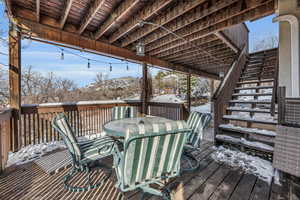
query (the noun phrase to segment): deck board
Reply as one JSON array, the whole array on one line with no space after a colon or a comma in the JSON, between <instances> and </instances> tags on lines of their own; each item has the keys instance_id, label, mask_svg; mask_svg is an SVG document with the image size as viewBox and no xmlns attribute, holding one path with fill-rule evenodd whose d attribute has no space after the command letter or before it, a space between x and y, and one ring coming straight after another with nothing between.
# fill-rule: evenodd
<instances>
[{"instance_id":1,"label":"deck board","mask_svg":"<svg viewBox=\"0 0 300 200\"><path fill-rule=\"evenodd\" d=\"M174 200L190 199L213 200L233 200L238 199L265 200L287 199L289 190L288 185L284 184L280 186L273 184L270 185L253 175L245 174L241 169L234 169L221 163L217 163L211 159L210 155L215 151L212 147L210 143L205 143L202 147L201 151L194 153L201 162L199 171L186 173L179 177L171 179L165 186L172 190ZM85 192L70 192L64 189L63 184L63 178L69 169L65 169L58 173L50 176L40 169L35 163L31 162L14 168L10 168L0 176L0 199L8 200L13 199L27 200L28 199L49 199L54 200L58 199L71 200L92 199L115 200L128 199L132 200L139 199L143 195L139 190L123 193L115 188L116 177L112 176L102 187ZM74 184L83 183L85 180L83 175L77 175L77 180L73 181ZM105 174L102 172L93 177L93 181L99 180ZM160 197L148 195L145 199L152 199L150 200L162 199ZM112 162L109 158L107 162Z\"/></svg>"}]
</instances>

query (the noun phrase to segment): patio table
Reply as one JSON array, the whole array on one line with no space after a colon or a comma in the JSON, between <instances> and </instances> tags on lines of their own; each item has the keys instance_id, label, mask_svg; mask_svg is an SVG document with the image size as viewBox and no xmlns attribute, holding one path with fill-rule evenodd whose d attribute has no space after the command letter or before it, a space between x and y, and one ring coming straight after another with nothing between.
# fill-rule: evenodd
<instances>
[{"instance_id":1,"label":"patio table","mask_svg":"<svg viewBox=\"0 0 300 200\"><path fill-rule=\"evenodd\" d=\"M107 135L113 137L120 138L124 138L125 136L125 132L127 128L129 125L142 123L146 124L170 122L174 120L167 119L162 117L146 116L148 117L129 118L125 118L125 119L111 121L105 124L104 127L103 127L106 134Z\"/></svg>"}]
</instances>

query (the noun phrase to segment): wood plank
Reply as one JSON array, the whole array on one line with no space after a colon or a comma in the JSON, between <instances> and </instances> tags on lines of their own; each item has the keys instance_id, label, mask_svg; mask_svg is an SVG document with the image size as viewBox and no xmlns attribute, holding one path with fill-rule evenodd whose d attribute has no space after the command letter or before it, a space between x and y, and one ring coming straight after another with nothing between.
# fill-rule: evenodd
<instances>
[{"instance_id":1,"label":"wood plank","mask_svg":"<svg viewBox=\"0 0 300 200\"><path fill-rule=\"evenodd\" d=\"M81 34L82 34L88 25L94 17L98 11L103 5L104 7L104 5L106 1L104 0L95 0L84 17L78 30L78 33Z\"/></svg>"},{"instance_id":2,"label":"wood plank","mask_svg":"<svg viewBox=\"0 0 300 200\"><path fill-rule=\"evenodd\" d=\"M123 25L109 37L109 42L112 43L129 33L131 31L132 31L139 26L138 25L141 19L146 21L153 17L154 16L160 11L172 2L174 0L166 0L162 1L154 1L153 3L149 4L148 4L139 11L135 16L130 18L130 20Z\"/></svg>"},{"instance_id":3,"label":"wood plank","mask_svg":"<svg viewBox=\"0 0 300 200\"><path fill-rule=\"evenodd\" d=\"M236 53L240 50L222 31L219 31L214 34L218 37Z\"/></svg>"},{"instance_id":4,"label":"wood plank","mask_svg":"<svg viewBox=\"0 0 300 200\"><path fill-rule=\"evenodd\" d=\"M240 182L230 198L230 200L248 200L255 184L257 179L258 178L254 175L250 174L245 174L242 178Z\"/></svg>"},{"instance_id":5,"label":"wood plank","mask_svg":"<svg viewBox=\"0 0 300 200\"><path fill-rule=\"evenodd\" d=\"M250 200L268 200L269 198L269 196L271 188L271 184L268 183L259 178L258 178L253 190L251 194Z\"/></svg>"},{"instance_id":6,"label":"wood plank","mask_svg":"<svg viewBox=\"0 0 300 200\"><path fill-rule=\"evenodd\" d=\"M36 0L36 17L38 23L40 20L40 0Z\"/></svg>"},{"instance_id":7,"label":"wood plank","mask_svg":"<svg viewBox=\"0 0 300 200\"><path fill-rule=\"evenodd\" d=\"M224 179L228 174L230 170L228 167L224 166L222 166L218 171L213 174L208 180L197 189L196 189L194 193L189 199L194 200L198 200L200 199L207 200L211 195Z\"/></svg>"},{"instance_id":8,"label":"wood plank","mask_svg":"<svg viewBox=\"0 0 300 200\"><path fill-rule=\"evenodd\" d=\"M60 29L63 29L68 16L72 6L72 4L74 0L65 0L65 6L62 13L62 16L61 16L59 24L60 24Z\"/></svg>"},{"instance_id":9,"label":"wood plank","mask_svg":"<svg viewBox=\"0 0 300 200\"><path fill-rule=\"evenodd\" d=\"M102 24L100 28L95 34L95 39L97 40L101 37L114 26L120 26L120 21L125 17L126 19L126 16L140 5L144 5L142 4L146 3L140 0L123 0L120 5L116 8L107 20Z\"/></svg>"},{"instance_id":10,"label":"wood plank","mask_svg":"<svg viewBox=\"0 0 300 200\"><path fill-rule=\"evenodd\" d=\"M244 173L243 172L242 170L231 170L228 175L224 180L218 187L214 192L209 199L210 200L216 200L220 199L224 200L228 200L234 190L239 182Z\"/></svg>"}]
</instances>

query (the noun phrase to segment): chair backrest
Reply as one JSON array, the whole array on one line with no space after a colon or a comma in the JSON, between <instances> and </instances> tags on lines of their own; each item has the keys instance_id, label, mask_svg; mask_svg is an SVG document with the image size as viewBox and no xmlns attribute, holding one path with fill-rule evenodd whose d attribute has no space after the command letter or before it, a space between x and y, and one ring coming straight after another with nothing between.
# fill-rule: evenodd
<instances>
[{"instance_id":1,"label":"chair backrest","mask_svg":"<svg viewBox=\"0 0 300 200\"><path fill-rule=\"evenodd\" d=\"M78 142L74 133L65 115L66 114L60 113L53 119L52 124L53 128L59 133L68 149L70 153L75 161L79 161L81 158L81 153L80 148L77 142Z\"/></svg>"},{"instance_id":2,"label":"chair backrest","mask_svg":"<svg viewBox=\"0 0 300 200\"><path fill-rule=\"evenodd\" d=\"M130 106L115 106L114 108L113 106L112 115L112 120L120 120L120 119L136 117L136 115L134 111L134 108Z\"/></svg>"},{"instance_id":3,"label":"chair backrest","mask_svg":"<svg viewBox=\"0 0 300 200\"><path fill-rule=\"evenodd\" d=\"M192 130L189 135L187 139L187 143L195 147L198 147L199 143L203 136L203 131L209 124L212 118L212 115L209 113L201 113L196 111L192 111L187 120L188 127Z\"/></svg>"},{"instance_id":4,"label":"chair backrest","mask_svg":"<svg viewBox=\"0 0 300 200\"><path fill-rule=\"evenodd\" d=\"M172 121L174 122L151 124L145 124L131 125L126 131L124 151L124 158L122 162L123 169L121 169L122 179L121 184L123 188L129 188L134 189L139 186L156 182L163 179L173 177L178 175L180 171L180 160L184 145L186 141L186 137L189 131L187 124L183 121Z\"/></svg>"}]
</instances>

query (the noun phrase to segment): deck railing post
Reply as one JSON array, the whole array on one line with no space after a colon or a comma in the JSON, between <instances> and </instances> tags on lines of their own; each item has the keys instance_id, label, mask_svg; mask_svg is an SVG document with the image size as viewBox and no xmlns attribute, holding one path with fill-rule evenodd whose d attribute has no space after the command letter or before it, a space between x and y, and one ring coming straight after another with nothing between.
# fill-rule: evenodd
<instances>
[{"instance_id":1,"label":"deck railing post","mask_svg":"<svg viewBox=\"0 0 300 200\"><path fill-rule=\"evenodd\" d=\"M141 97L142 103L142 114L143 114L147 115L148 113L148 105L149 93L148 88L149 90L148 81L148 68L146 63L143 63L142 65L143 69L142 86L142 93Z\"/></svg>"},{"instance_id":2,"label":"deck railing post","mask_svg":"<svg viewBox=\"0 0 300 200\"><path fill-rule=\"evenodd\" d=\"M18 140L18 135L19 131L18 126L20 122L21 106L21 36L20 32L17 31L13 24L10 24L9 33L9 84L10 98L9 100L10 106L13 110L12 116L13 120L13 131L12 136L13 136L12 140L13 140L11 149L14 151L17 149L19 145Z\"/></svg>"},{"instance_id":3,"label":"deck railing post","mask_svg":"<svg viewBox=\"0 0 300 200\"><path fill-rule=\"evenodd\" d=\"M191 110L191 75L190 72L187 76L187 97L188 111L189 113Z\"/></svg>"}]
</instances>

